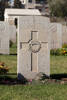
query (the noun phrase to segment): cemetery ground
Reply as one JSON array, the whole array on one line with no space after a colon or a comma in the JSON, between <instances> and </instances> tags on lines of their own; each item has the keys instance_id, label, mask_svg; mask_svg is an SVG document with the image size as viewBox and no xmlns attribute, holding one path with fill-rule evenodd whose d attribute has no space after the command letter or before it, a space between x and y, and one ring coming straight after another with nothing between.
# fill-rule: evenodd
<instances>
[{"instance_id":1,"label":"cemetery ground","mask_svg":"<svg viewBox=\"0 0 67 100\"><path fill-rule=\"evenodd\" d=\"M51 74L53 79L48 81L46 80L47 81L43 83L38 81L39 82L35 82L35 81L31 83L25 84L16 83L16 81L13 83L15 84L10 84L9 80L12 81L17 80L16 79L17 75L17 61L16 48L16 44L14 44L10 49L10 55L0 55L0 62L4 62L9 68L9 70L8 75L0 75L0 84L2 79L4 82L5 80L5 84L1 84L0 85L0 100L67 100L67 83L64 84L63 78L67 77L67 56L51 56L50 58L51 70ZM60 79L63 81L58 80Z\"/></svg>"}]
</instances>

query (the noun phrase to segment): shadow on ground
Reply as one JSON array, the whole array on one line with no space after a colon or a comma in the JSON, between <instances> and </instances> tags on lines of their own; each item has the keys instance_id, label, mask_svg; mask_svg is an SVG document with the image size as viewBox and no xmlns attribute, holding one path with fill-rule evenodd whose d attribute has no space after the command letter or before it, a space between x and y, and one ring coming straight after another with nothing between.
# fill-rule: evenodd
<instances>
[{"instance_id":1,"label":"shadow on ground","mask_svg":"<svg viewBox=\"0 0 67 100\"><path fill-rule=\"evenodd\" d=\"M60 80L64 78L66 78L67 80L67 74L66 73L62 74L63 73L59 74L51 74L50 77L52 79L56 79Z\"/></svg>"},{"instance_id":2,"label":"shadow on ground","mask_svg":"<svg viewBox=\"0 0 67 100\"><path fill-rule=\"evenodd\" d=\"M24 79L22 80L18 80L17 75L17 73L9 73L7 74L0 74L0 85L14 85L18 84L16 85L22 84L26 84L27 82L28 81Z\"/></svg>"},{"instance_id":3,"label":"shadow on ground","mask_svg":"<svg viewBox=\"0 0 67 100\"><path fill-rule=\"evenodd\" d=\"M18 80L17 75L17 73L9 73L7 74L0 74L0 85L19 85L23 84L23 85L27 83L28 81L27 80L23 78L21 82L21 80ZM67 82L67 74L66 73L64 74L60 73L62 74L51 74L49 78L48 78L44 76L46 75L42 76L42 78L45 84L46 80L45 82L46 78L48 83L53 83L54 81L54 83L58 81L56 80L65 81ZM42 80L41 79L41 81L42 81Z\"/></svg>"},{"instance_id":4,"label":"shadow on ground","mask_svg":"<svg viewBox=\"0 0 67 100\"><path fill-rule=\"evenodd\" d=\"M17 53L13 54L12 52L10 55L15 56L16 55L17 57Z\"/></svg>"}]
</instances>

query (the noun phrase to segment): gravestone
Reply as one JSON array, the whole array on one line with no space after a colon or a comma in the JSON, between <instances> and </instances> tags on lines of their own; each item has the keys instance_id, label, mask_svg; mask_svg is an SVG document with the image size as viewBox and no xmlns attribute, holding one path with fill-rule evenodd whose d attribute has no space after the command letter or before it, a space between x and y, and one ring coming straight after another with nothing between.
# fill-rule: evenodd
<instances>
[{"instance_id":1,"label":"gravestone","mask_svg":"<svg viewBox=\"0 0 67 100\"><path fill-rule=\"evenodd\" d=\"M4 22L0 21L0 54L9 54L9 26L7 22Z\"/></svg>"},{"instance_id":2,"label":"gravestone","mask_svg":"<svg viewBox=\"0 0 67 100\"><path fill-rule=\"evenodd\" d=\"M51 23L49 24L49 28L50 38L51 36L50 41L50 49L53 49L62 48L62 25L58 23Z\"/></svg>"},{"instance_id":3,"label":"gravestone","mask_svg":"<svg viewBox=\"0 0 67 100\"><path fill-rule=\"evenodd\" d=\"M62 42L63 44L67 44L67 26L64 26L63 24L63 29L62 38Z\"/></svg>"},{"instance_id":4,"label":"gravestone","mask_svg":"<svg viewBox=\"0 0 67 100\"><path fill-rule=\"evenodd\" d=\"M19 17L18 30L18 67L17 65L18 69L17 67L18 71L17 69L18 77L18 79L22 79L23 77L29 79L34 79L38 73L42 72L43 73L47 75L48 77L50 74L50 55L49 44L48 25L48 18L40 16L22 16L24 17Z\"/></svg>"},{"instance_id":5,"label":"gravestone","mask_svg":"<svg viewBox=\"0 0 67 100\"><path fill-rule=\"evenodd\" d=\"M13 43L16 43L16 26L14 25L9 25L9 29L10 39Z\"/></svg>"}]
</instances>

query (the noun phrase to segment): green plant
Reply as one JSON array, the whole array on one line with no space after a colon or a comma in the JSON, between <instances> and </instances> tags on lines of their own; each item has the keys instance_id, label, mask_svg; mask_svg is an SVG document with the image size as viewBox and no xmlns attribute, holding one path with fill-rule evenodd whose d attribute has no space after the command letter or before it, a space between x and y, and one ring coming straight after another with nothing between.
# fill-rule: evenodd
<instances>
[{"instance_id":1,"label":"green plant","mask_svg":"<svg viewBox=\"0 0 67 100\"><path fill-rule=\"evenodd\" d=\"M61 53L61 49L53 49L50 51L51 55L60 55Z\"/></svg>"},{"instance_id":2,"label":"green plant","mask_svg":"<svg viewBox=\"0 0 67 100\"><path fill-rule=\"evenodd\" d=\"M61 48L59 49L52 49L50 52L51 55L58 55L56 56L63 55L67 55L67 48Z\"/></svg>"},{"instance_id":3,"label":"green plant","mask_svg":"<svg viewBox=\"0 0 67 100\"><path fill-rule=\"evenodd\" d=\"M3 74L7 73L9 69L7 68L9 67L0 66L0 74Z\"/></svg>"},{"instance_id":4,"label":"green plant","mask_svg":"<svg viewBox=\"0 0 67 100\"><path fill-rule=\"evenodd\" d=\"M67 43L64 43L62 46L62 48L67 48Z\"/></svg>"},{"instance_id":5,"label":"green plant","mask_svg":"<svg viewBox=\"0 0 67 100\"><path fill-rule=\"evenodd\" d=\"M67 15L67 0L48 0L48 2L50 10L50 14L51 16L62 17L66 17Z\"/></svg>"},{"instance_id":6,"label":"green plant","mask_svg":"<svg viewBox=\"0 0 67 100\"><path fill-rule=\"evenodd\" d=\"M6 66L5 65L5 64L0 62L0 74L3 74L8 72L9 70L10 69Z\"/></svg>"}]
</instances>

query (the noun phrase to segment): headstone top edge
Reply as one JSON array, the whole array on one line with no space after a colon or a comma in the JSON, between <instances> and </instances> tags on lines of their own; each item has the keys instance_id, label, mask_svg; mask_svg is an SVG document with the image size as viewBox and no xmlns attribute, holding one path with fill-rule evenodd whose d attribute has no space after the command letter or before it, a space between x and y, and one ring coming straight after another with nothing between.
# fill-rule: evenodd
<instances>
[{"instance_id":1,"label":"headstone top edge","mask_svg":"<svg viewBox=\"0 0 67 100\"><path fill-rule=\"evenodd\" d=\"M30 9L32 10L28 9L5 9L5 14L10 15L14 14L15 15L19 15L17 16L22 15L22 16L25 15L41 15L40 11L36 9Z\"/></svg>"}]
</instances>

